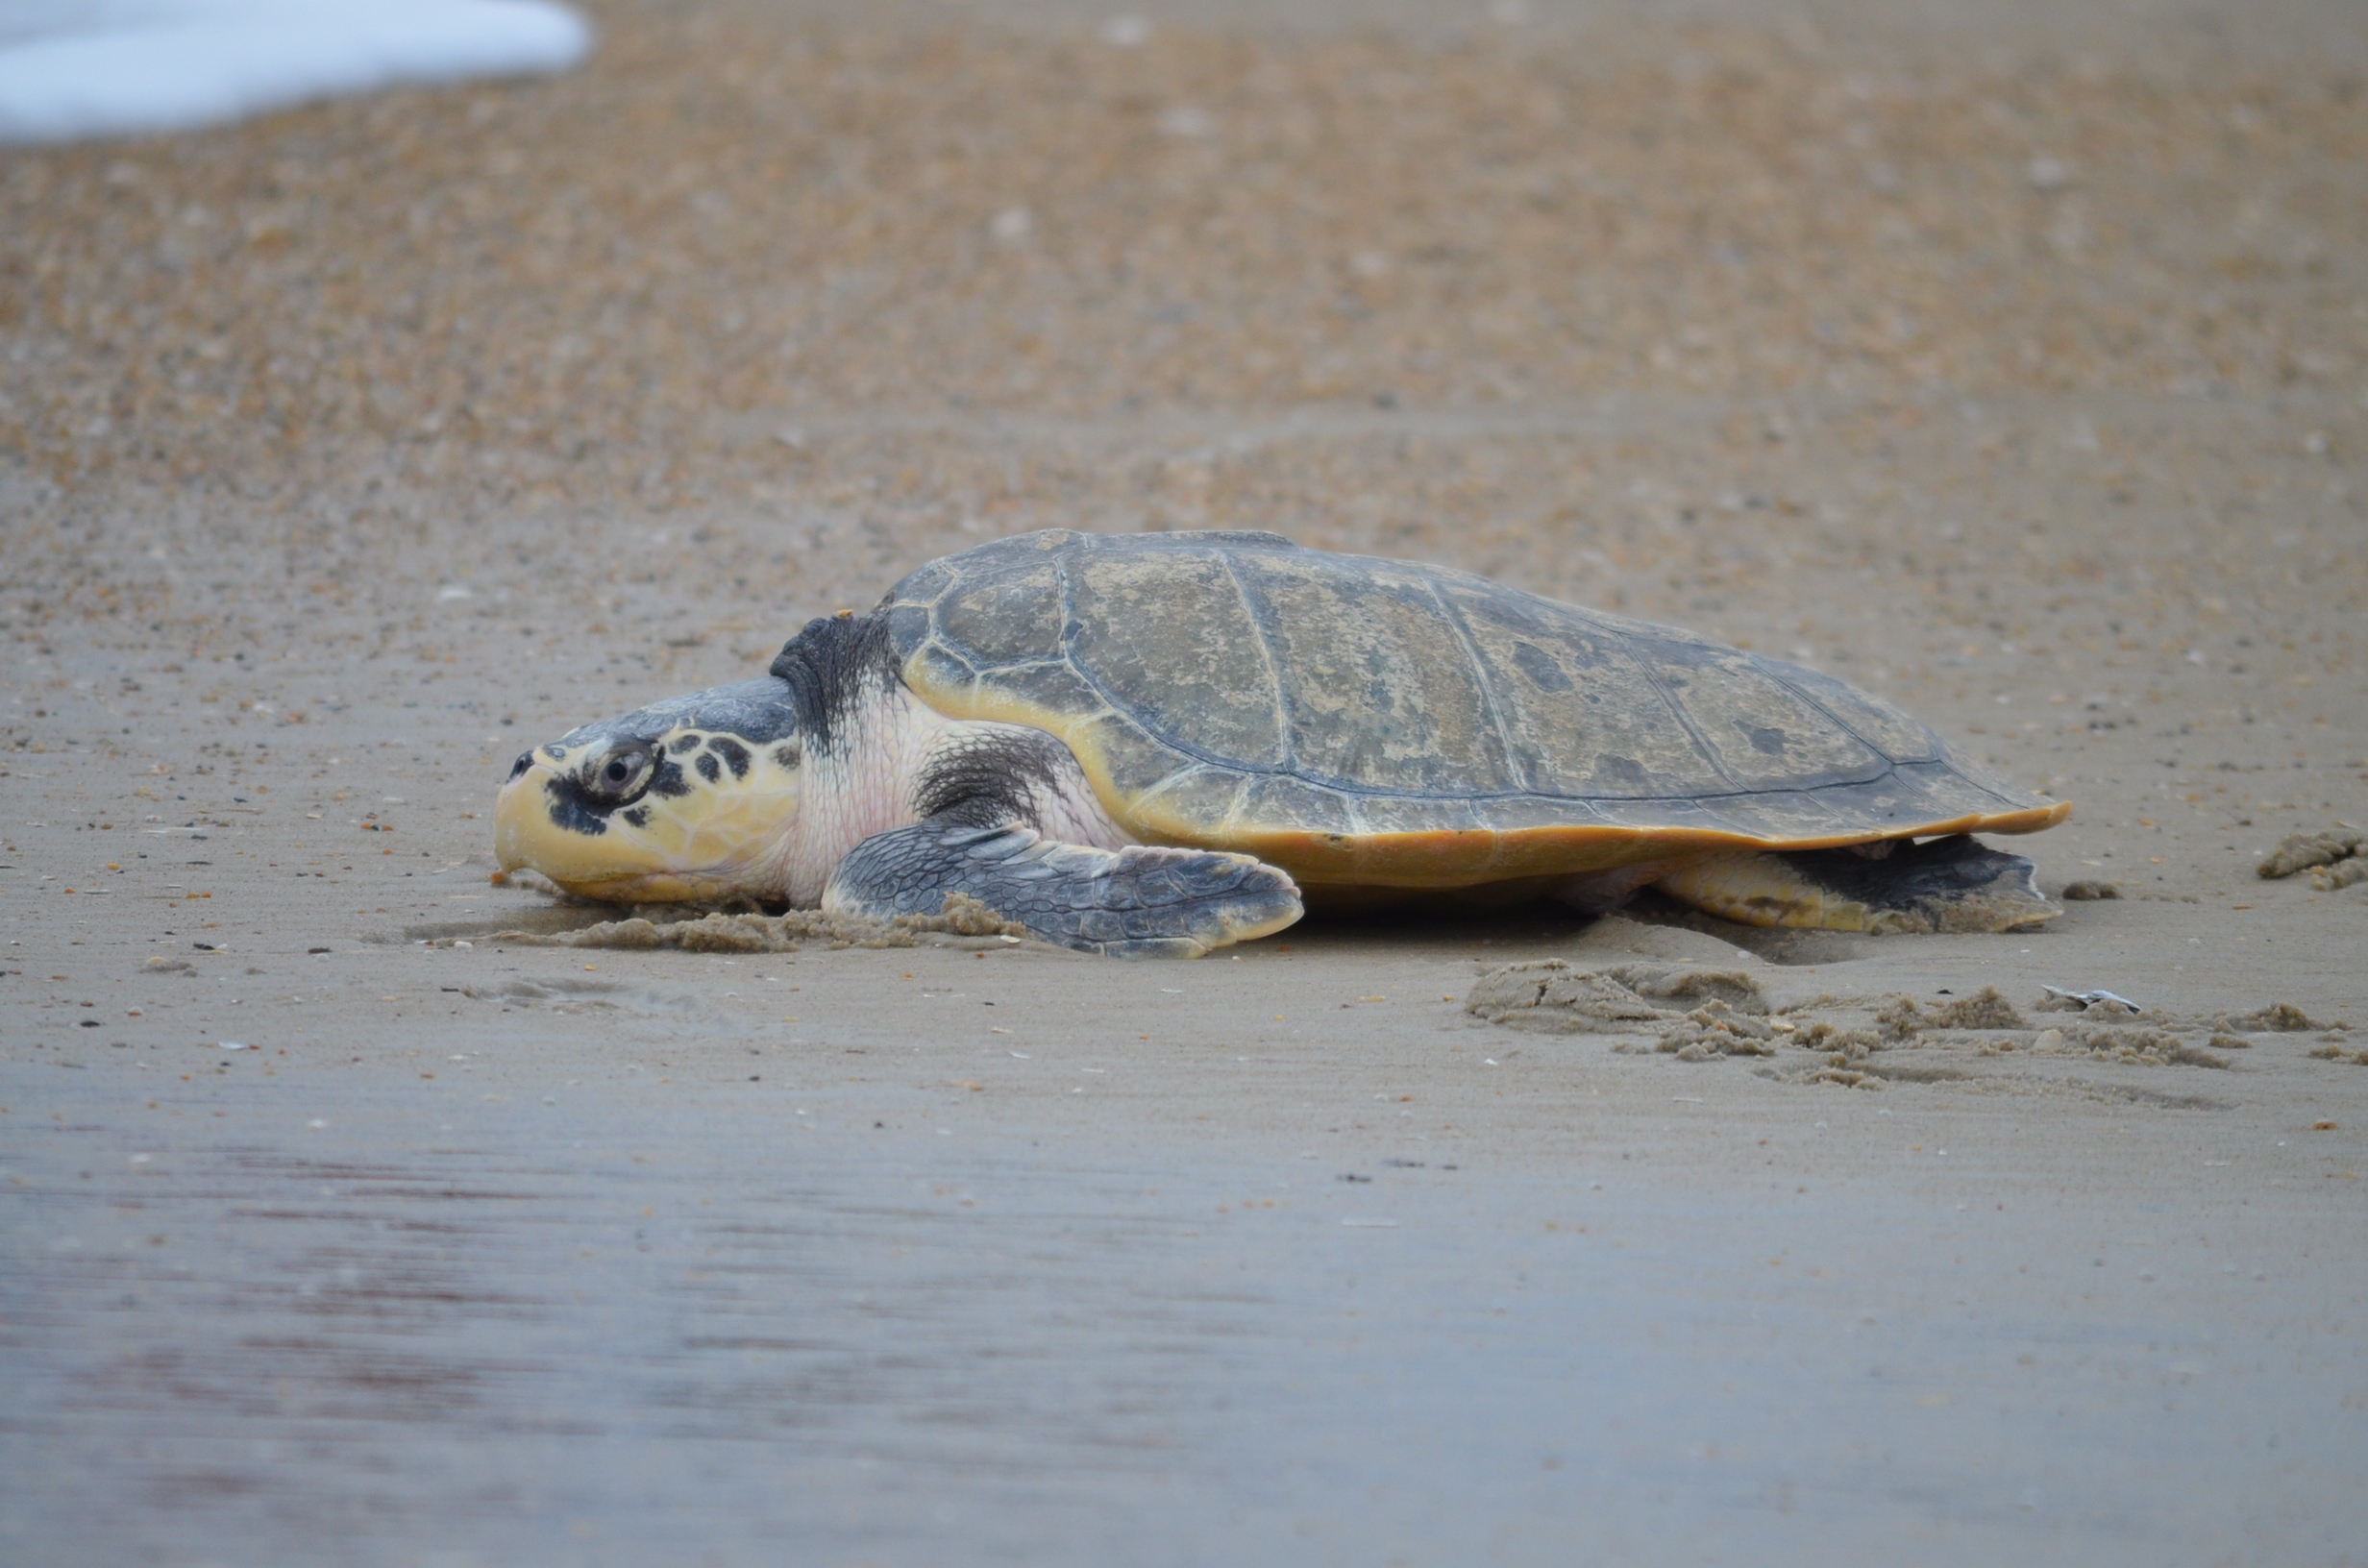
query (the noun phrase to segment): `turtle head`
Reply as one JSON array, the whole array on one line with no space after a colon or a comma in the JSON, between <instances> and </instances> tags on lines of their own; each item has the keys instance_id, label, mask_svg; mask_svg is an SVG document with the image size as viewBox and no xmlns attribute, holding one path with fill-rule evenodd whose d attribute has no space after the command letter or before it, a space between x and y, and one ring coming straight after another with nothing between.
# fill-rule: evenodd
<instances>
[{"instance_id":1,"label":"turtle head","mask_svg":"<svg viewBox=\"0 0 2368 1568\"><path fill-rule=\"evenodd\" d=\"M498 860L502 870L533 869L572 894L609 900L661 902L746 895L767 899L781 896L782 867L799 810L802 753L798 703L790 682L770 676L677 698L573 731L519 756L499 796L495 812Z\"/></svg>"}]
</instances>

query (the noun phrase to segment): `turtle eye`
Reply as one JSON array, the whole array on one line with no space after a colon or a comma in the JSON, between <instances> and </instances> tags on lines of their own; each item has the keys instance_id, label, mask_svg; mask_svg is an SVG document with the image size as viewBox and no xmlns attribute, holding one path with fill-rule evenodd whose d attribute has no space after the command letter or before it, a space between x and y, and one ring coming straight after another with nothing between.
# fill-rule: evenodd
<instances>
[{"instance_id":1,"label":"turtle eye","mask_svg":"<svg viewBox=\"0 0 2368 1568\"><path fill-rule=\"evenodd\" d=\"M617 802L636 792L647 776L650 767L650 752L645 748L637 746L610 753L589 772L582 784L586 793L603 801Z\"/></svg>"},{"instance_id":2,"label":"turtle eye","mask_svg":"<svg viewBox=\"0 0 2368 1568\"><path fill-rule=\"evenodd\" d=\"M524 774L532 766L532 752L520 753L513 766L510 776L513 779Z\"/></svg>"}]
</instances>

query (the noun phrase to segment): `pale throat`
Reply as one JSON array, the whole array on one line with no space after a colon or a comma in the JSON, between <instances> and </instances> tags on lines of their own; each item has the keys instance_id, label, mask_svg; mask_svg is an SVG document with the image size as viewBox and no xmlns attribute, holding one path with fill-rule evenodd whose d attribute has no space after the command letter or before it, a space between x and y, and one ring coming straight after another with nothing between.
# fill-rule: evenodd
<instances>
[{"instance_id":1,"label":"pale throat","mask_svg":"<svg viewBox=\"0 0 2368 1568\"><path fill-rule=\"evenodd\" d=\"M817 908L829 878L845 855L866 838L918 821L912 809L912 780L930 748L954 723L920 702L898 681L872 688L847 712L827 750L809 748L802 763L799 818L787 840L779 870L781 894L796 907Z\"/></svg>"},{"instance_id":2,"label":"pale throat","mask_svg":"<svg viewBox=\"0 0 2368 1568\"><path fill-rule=\"evenodd\" d=\"M917 782L934 752L983 730L1005 730L1014 726L948 718L918 699L899 681L868 692L849 712L827 749L808 749L802 770L799 815L767 879L796 907L817 907L839 864L858 844L876 834L918 822ZM1079 770L1072 767L1055 787L1029 789L1034 826L1055 840L1114 849L1138 841L1110 818Z\"/></svg>"}]
</instances>

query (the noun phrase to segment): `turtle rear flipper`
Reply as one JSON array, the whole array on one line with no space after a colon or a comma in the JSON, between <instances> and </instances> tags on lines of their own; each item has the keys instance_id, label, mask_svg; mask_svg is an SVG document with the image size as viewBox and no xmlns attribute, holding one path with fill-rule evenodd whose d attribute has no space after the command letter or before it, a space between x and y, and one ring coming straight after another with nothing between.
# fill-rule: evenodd
<instances>
[{"instance_id":1,"label":"turtle rear flipper","mask_svg":"<svg viewBox=\"0 0 2368 1568\"><path fill-rule=\"evenodd\" d=\"M1073 949L1120 957L1199 957L1218 947L1270 934L1295 922L1303 912L1297 888L1286 874L1247 855L1139 845L1111 850L1050 840L1017 822L981 826L970 812L951 812L866 839L838 865L822 898L825 911L881 918L940 912L949 894L963 893L1045 941Z\"/></svg>"},{"instance_id":2,"label":"turtle rear flipper","mask_svg":"<svg viewBox=\"0 0 2368 1568\"><path fill-rule=\"evenodd\" d=\"M2031 860L1988 848L1969 836L1958 835L1917 844L1900 843L1895 850L1879 858L1849 849L1778 853L1733 852L1699 857L1654 884L1677 898L1723 918L1753 925L1878 933L1996 932L2045 922L2062 912L2037 890Z\"/></svg>"}]
</instances>

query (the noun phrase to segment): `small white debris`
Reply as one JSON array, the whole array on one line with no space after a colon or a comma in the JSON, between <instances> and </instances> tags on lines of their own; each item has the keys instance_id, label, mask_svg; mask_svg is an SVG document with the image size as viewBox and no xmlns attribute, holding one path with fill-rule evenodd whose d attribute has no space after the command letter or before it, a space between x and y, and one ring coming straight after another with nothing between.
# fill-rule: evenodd
<instances>
[{"instance_id":1,"label":"small white debris","mask_svg":"<svg viewBox=\"0 0 2368 1568\"><path fill-rule=\"evenodd\" d=\"M2031 186L2036 191L2051 192L2060 189L2070 183L2073 174L2066 162L2052 157L2040 156L2033 158L2026 167L2025 176Z\"/></svg>"},{"instance_id":2,"label":"small white debris","mask_svg":"<svg viewBox=\"0 0 2368 1568\"><path fill-rule=\"evenodd\" d=\"M997 241L1007 244L1015 244L1024 240L1032 233L1033 219L1031 211L1026 207L1011 207L998 213L990 223L990 233Z\"/></svg>"},{"instance_id":3,"label":"small white debris","mask_svg":"<svg viewBox=\"0 0 2368 1568\"><path fill-rule=\"evenodd\" d=\"M1148 18L1134 14L1121 14L1109 17L1099 26L1098 35L1103 43L1113 48L1133 48L1142 46L1149 40L1153 30Z\"/></svg>"},{"instance_id":4,"label":"small white debris","mask_svg":"<svg viewBox=\"0 0 2368 1568\"><path fill-rule=\"evenodd\" d=\"M1341 1221L1342 1226L1356 1228L1395 1228L1398 1223L1395 1219L1382 1218L1345 1218Z\"/></svg>"},{"instance_id":5,"label":"small white debris","mask_svg":"<svg viewBox=\"0 0 2368 1568\"><path fill-rule=\"evenodd\" d=\"M2144 1011L2140 1005L2108 991L2100 990L2076 992L2043 985L2042 989L2057 999L2077 1004L2083 1012L2100 1006L2117 1007L2133 1014Z\"/></svg>"},{"instance_id":6,"label":"small white debris","mask_svg":"<svg viewBox=\"0 0 2368 1568\"><path fill-rule=\"evenodd\" d=\"M451 585L439 589L436 598L438 602L449 602L466 600L473 597L472 590L464 586Z\"/></svg>"},{"instance_id":7,"label":"small white debris","mask_svg":"<svg viewBox=\"0 0 2368 1568\"><path fill-rule=\"evenodd\" d=\"M248 1049L248 1045L244 1042L227 1041L217 1041L218 1048L228 1051L236 1051Z\"/></svg>"},{"instance_id":8,"label":"small white debris","mask_svg":"<svg viewBox=\"0 0 2368 1568\"><path fill-rule=\"evenodd\" d=\"M1176 106L1163 111L1158 120L1158 129L1165 135L1191 139L1201 139L1213 135L1217 124L1209 111L1194 106Z\"/></svg>"}]
</instances>

